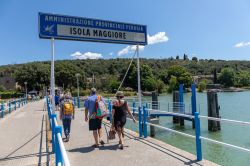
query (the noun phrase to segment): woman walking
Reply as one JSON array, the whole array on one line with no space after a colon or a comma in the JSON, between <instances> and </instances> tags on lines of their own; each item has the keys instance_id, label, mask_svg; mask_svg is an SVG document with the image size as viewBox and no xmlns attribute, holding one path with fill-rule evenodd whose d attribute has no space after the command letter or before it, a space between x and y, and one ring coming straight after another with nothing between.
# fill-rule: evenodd
<instances>
[{"instance_id":1,"label":"woman walking","mask_svg":"<svg viewBox=\"0 0 250 166\"><path fill-rule=\"evenodd\" d=\"M124 139L123 141L124 135L124 126L126 123L126 118L127 112L130 115L134 122L136 122L134 117L131 112L126 101L124 99L123 101L124 95L122 91L118 91L116 94L117 101L116 99L113 104L112 115L113 119L112 124L112 130L116 129L115 130L117 131L119 139L119 149L123 149L123 147Z\"/></svg>"}]
</instances>

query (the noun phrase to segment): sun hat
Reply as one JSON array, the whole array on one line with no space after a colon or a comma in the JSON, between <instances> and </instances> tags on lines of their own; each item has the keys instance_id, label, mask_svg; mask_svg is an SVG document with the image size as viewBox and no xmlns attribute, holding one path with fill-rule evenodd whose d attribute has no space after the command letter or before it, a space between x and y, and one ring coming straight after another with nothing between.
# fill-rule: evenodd
<instances>
[{"instance_id":1,"label":"sun hat","mask_svg":"<svg viewBox=\"0 0 250 166\"><path fill-rule=\"evenodd\" d=\"M96 88L91 88L91 94L95 94L96 92Z\"/></svg>"},{"instance_id":2,"label":"sun hat","mask_svg":"<svg viewBox=\"0 0 250 166\"><path fill-rule=\"evenodd\" d=\"M124 95L122 91L117 91L116 96L117 97L124 97Z\"/></svg>"}]
</instances>

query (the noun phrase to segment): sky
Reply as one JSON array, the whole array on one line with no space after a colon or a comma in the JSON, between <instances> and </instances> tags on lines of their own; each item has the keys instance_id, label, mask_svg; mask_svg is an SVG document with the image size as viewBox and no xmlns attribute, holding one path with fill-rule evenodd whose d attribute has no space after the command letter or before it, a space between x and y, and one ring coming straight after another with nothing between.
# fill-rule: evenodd
<instances>
[{"instance_id":1,"label":"sky","mask_svg":"<svg viewBox=\"0 0 250 166\"><path fill-rule=\"evenodd\" d=\"M184 53L191 58L194 56L200 59L250 60L250 0L209 0L205 1L189 0L107 0L43 0L0 0L0 65L15 64L36 61L40 61L51 60L51 41L47 39L40 39L38 31L38 13L41 12L108 20L131 23L147 25L148 43L145 47L140 47L140 57L147 58L169 58L178 55L182 58ZM55 40L55 60L68 59L97 59L102 58L106 59L113 58L128 58L133 56L135 46L120 44L96 43L92 42Z\"/></svg>"}]
</instances>

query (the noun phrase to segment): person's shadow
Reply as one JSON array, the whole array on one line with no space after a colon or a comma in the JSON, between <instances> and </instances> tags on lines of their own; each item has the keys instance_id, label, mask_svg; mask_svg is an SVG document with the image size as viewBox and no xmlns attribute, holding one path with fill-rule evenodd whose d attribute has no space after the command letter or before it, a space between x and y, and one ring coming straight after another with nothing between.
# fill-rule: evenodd
<instances>
[{"instance_id":1,"label":"person's shadow","mask_svg":"<svg viewBox=\"0 0 250 166\"><path fill-rule=\"evenodd\" d=\"M117 150L118 149L118 145L109 145L105 144L104 146L99 146L99 150Z\"/></svg>"},{"instance_id":2,"label":"person's shadow","mask_svg":"<svg viewBox=\"0 0 250 166\"><path fill-rule=\"evenodd\" d=\"M70 152L77 152L84 153L88 153L94 150L95 150L95 148L91 146L87 147L83 147L67 150Z\"/></svg>"}]
</instances>

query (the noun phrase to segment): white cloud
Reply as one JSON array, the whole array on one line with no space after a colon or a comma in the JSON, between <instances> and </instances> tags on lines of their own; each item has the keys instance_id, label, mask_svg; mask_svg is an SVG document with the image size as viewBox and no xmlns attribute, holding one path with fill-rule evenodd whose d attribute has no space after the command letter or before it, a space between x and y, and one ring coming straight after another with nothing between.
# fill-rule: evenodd
<instances>
[{"instance_id":1,"label":"white cloud","mask_svg":"<svg viewBox=\"0 0 250 166\"><path fill-rule=\"evenodd\" d=\"M147 37L148 41L148 44L151 45L159 43L166 42L170 39L167 37L165 32L158 32L158 33L152 36L148 35Z\"/></svg>"},{"instance_id":2,"label":"white cloud","mask_svg":"<svg viewBox=\"0 0 250 166\"><path fill-rule=\"evenodd\" d=\"M120 56L128 54L134 52L136 49L136 45L132 45L134 46L127 46L127 47L123 49L118 52L118 56ZM139 46L139 51L143 51L145 46Z\"/></svg>"},{"instance_id":3,"label":"white cloud","mask_svg":"<svg viewBox=\"0 0 250 166\"><path fill-rule=\"evenodd\" d=\"M131 46L127 46L127 47L123 49L118 52L118 56L121 56L127 54L131 51Z\"/></svg>"},{"instance_id":4,"label":"white cloud","mask_svg":"<svg viewBox=\"0 0 250 166\"><path fill-rule=\"evenodd\" d=\"M113 52L110 52L109 55L112 56L113 54Z\"/></svg>"},{"instance_id":5,"label":"white cloud","mask_svg":"<svg viewBox=\"0 0 250 166\"><path fill-rule=\"evenodd\" d=\"M98 53L94 53L90 52L82 53L78 51L70 55L71 56L75 59L99 59L103 57L102 54Z\"/></svg>"},{"instance_id":6,"label":"white cloud","mask_svg":"<svg viewBox=\"0 0 250 166\"><path fill-rule=\"evenodd\" d=\"M242 42L235 44L234 47L239 48L243 47L250 46L250 42L246 42L242 41Z\"/></svg>"},{"instance_id":7,"label":"white cloud","mask_svg":"<svg viewBox=\"0 0 250 166\"><path fill-rule=\"evenodd\" d=\"M160 32L156 33L156 34L152 36L148 35L147 37L148 43L148 45L153 45L159 43L166 42L170 39L166 36L166 33L164 32ZM126 55L127 54L134 52L136 49L136 45L132 45L134 46L127 46L127 47L123 49L118 52L118 56ZM142 51L144 50L145 46L139 46L139 50Z\"/></svg>"}]
</instances>

